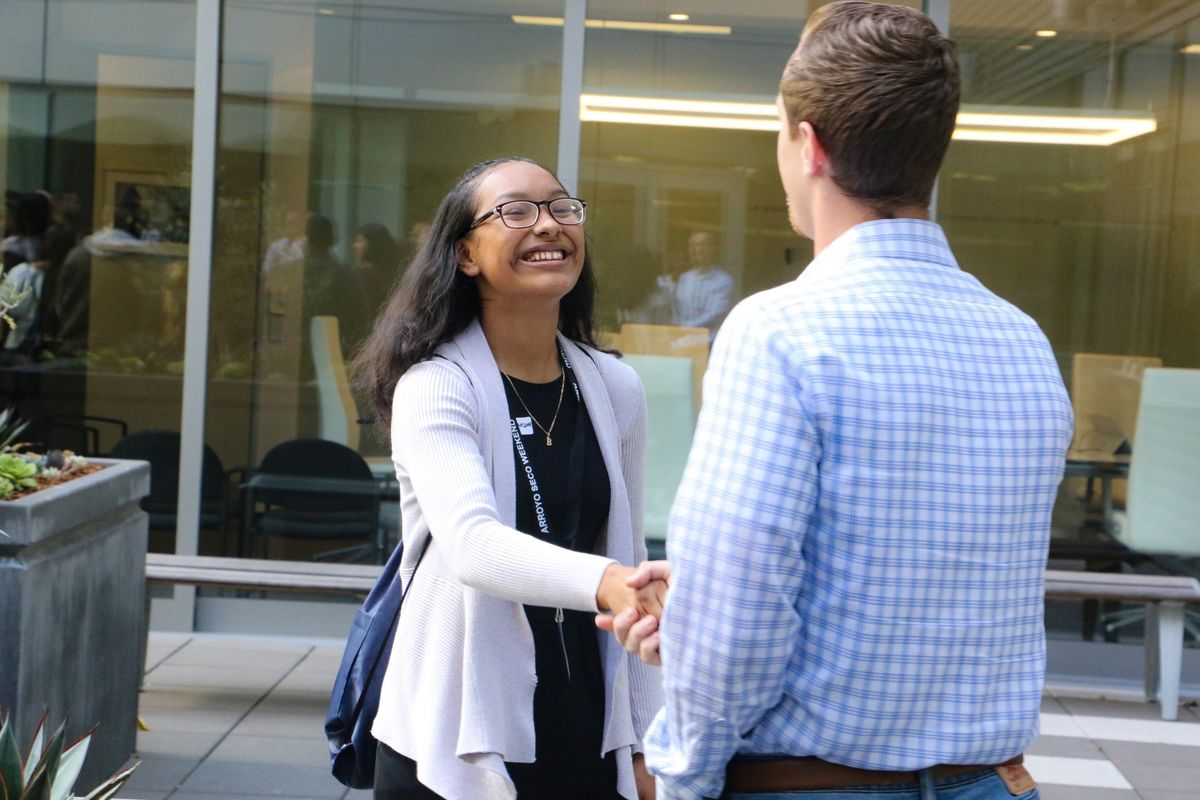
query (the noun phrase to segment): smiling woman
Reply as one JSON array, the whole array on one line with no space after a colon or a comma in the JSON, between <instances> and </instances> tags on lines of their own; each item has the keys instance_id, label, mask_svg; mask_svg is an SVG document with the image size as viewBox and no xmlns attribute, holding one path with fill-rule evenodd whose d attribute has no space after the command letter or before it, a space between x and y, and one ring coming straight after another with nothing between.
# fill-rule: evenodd
<instances>
[{"instance_id":1,"label":"smiling woman","mask_svg":"<svg viewBox=\"0 0 1200 800\"><path fill-rule=\"evenodd\" d=\"M659 703L657 679L609 638L596 637L593 614L635 607L658 615L665 586L660 582L636 591L624 581L646 554L640 514L646 407L641 384L632 369L596 347L593 330L594 283L583 230L586 204L568 193L554 175L530 160L511 158L485 162L469 169L441 203L424 246L416 255L355 365L380 417L390 423L403 518L404 558L401 569L410 584L373 731L380 743L375 782L376 798L503 797L615 800L651 797L653 785L640 760L642 735ZM414 579L425 542L431 541L420 579ZM438 720L435 727L405 725L412 718ZM457 756L462 741L472 742L469 760Z\"/></svg>"},{"instance_id":2,"label":"smiling woman","mask_svg":"<svg viewBox=\"0 0 1200 800\"><path fill-rule=\"evenodd\" d=\"M571 197L552 174L528 159L508 158L483 162L469 169L442 201L425 242L406 270L404 281L394 293L356 361L355 370L384 421L390 420L394 385L409 368L432 357L436 349L476 322L489 330L489 345L503 352L496 359L519 376L537 378L536 369L557 373L553 331L576 342L596 348L593 318L595 283L582 228L586 203ZM528 357L526 353L510 356L505 337L511 333L523 336L536 324L539 334L528 333L529 348L539 350L540 363L532 370L522 363L506 363ZM530 283L522 268L537 269L533 274L554 275L549 283ZM562 253L554 260L534 252ZM535 316L528 315L532 305L539 309Z\"/></svg>"},{"instance_id":3,"label":"smiling woman","mask_svg":"<svg viewBox=\"0 0 1200 800\"><path fill-rule=\"evenodd\" d=\"M587 262L583 230L584 202L570 197L554 176L536 164L518 161L501 162L480 179L477 194L486 210L478 216L456 250L461 273L475 279L481 297L481 323L502 371L533 381L549 380L560 372L553 332L559 327L560 301L573 291ZM590 268L582 292L592 295Z\"/></svg>"}]
</instances>

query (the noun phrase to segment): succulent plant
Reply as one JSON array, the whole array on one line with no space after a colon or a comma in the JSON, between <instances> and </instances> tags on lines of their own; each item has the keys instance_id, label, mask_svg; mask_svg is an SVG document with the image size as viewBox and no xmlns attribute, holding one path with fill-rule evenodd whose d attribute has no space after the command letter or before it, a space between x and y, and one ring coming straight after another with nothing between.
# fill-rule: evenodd
<instances>
[{"instance_id":1,"label":"succulent plant","mask_svg":"<svg viewBox=\"0 0 1200 800\"><path fill-rule=\"evenodd\" d=\"M20 489L37 489L39 476L46 479L43 483L53 483L88 467L87 459L70 451L53 449L43 454L28 451L29 443L16 441L28 425L29 421L16 418L14 407L0 408L0 500L6 500ZM0 794L0 800L6 799Z\"/></svg>"},{"instance_id":2,"label":"succulent plant","mask_svg":"<svg viewBox=\"0 0 1200 800\"><path fill-rule=\"evenodd\" d=\"M15 734L7 717L0 724L0 800L110 800L131 775L139 762L111 776L85 796L79 797L72 793L74 783L81 771L93 731L87 733L73 743L64 744L64 726L60 725L47 739L45 733L46 717L44 713L38 724L27 760L22 764Z\"/></svg>"},{"instance_id":3,"label":"succulent plant","mask_svg":"<svg viewBox=\"0 0 1200 800\"><path fill-rule=\"evenodd\" d=\"M25 488L33 488L37 486L36 476L39 470L37 464L29 458L21 454L9 452L0 452L0 498L6 497L18 489Z\"/></svg>"}]
</instances>

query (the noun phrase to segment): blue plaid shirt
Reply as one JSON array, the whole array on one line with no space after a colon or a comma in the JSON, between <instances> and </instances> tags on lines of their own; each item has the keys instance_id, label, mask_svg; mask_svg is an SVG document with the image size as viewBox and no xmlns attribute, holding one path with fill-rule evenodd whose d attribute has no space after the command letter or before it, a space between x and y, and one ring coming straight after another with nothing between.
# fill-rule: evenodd
<instances>
[{"instance_id":1,"label":"blue plaid shirt","mask_svg":"<svg viewBox=\"0 0 1200 800\"><path fill-rule=\"evenodd\" d=\"M670 518L668 546L674 582L661 623L666 703L646 737L646 762L659 777L660 800L719 796L726 762L737 753L807 755L871 770L912 770L938 763L999 763L1022 751L1035 738L1044 670L1043 586L1051 513L1072 429L1072 410L1051 347L1034 321L959 269L939 226L918 220L882 220L854 226L818 256L796 281L745 299L731 313L715 343L694 444Z\"/></svg>"}]
</instances>

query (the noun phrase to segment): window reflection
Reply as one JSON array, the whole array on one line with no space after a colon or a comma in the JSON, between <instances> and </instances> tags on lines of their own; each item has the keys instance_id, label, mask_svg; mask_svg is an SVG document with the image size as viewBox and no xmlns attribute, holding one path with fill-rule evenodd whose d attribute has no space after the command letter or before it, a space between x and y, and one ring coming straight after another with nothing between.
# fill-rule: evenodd
<instances>
[{"instance_id":1,"label":"window reflection","mask_svg":"<svg viewBox=\"0 0 1200 800\"><path fill-rule=\"evenodd\" d=\"M386 473L386 448L361 416L343 367L424 235L435 203L468 163L514 153L554 166L557 149L562 36L562 2L226 0L205 441L224 467L257 468L275 445L311 436L341 443ZM0 34L0 184L6 199L4 255L9 289L31 289L0 345L0 400L32 418L31 439L84 452L107 453L127 434L179 427L190 188L194 3L95 0L6 3ZM1200 4L1196 0L1000 5L979 0L952 0L950 25L962 56L965 104L1091 115L1122 112L1154 118L1156 130L1105 147L955 140L940 181L938 213L965 268L1036 318L1058 351L1065 375L1079 353L1160 359L1165 366L1200 367L1200 263L1195 240L1200 130ZM598 313L612 344L644 358L660 416L698 409L708 345L729 306L746 295L795 277L811 258L811 245L790 231L775 166L773 132L760 126L690 127L595 118L583 121L578 194L589 202L587 228L600 286ZM607 98L771 104L781 65L796 44L806 6L693 2L690 22L714 27L698 32L654 29L666 16L640 3L590 0L583 92ZM665 459L647 518L665 520L686 426L652 423L651 447ZM1057 528L1073 530L1098 514L1067 486ZM228 539L202 535L202 551L235 552L243 519L214 516ZM273 545L272 555L303 557L333 548L289 542Z\"/></svg>"},{"instance_id":2,"label":"window reflection","mask_svg":"<svg viewBox=\"0 0 1200 800\"><path fill-rule=\"evenodd\" d=\"M90 455L107 454L125 437L153 429L179 430L191 168L191 126L195 9L192 3L73 2L50 0L5 4L0 35L0 182L5 194L4 280L0 293L15 291L23 298L13 309L15 328L4 328L0 359L0 405L12 406L31 423L24 436L33 448L63 448ZM174 517L152 528L151 547L173 550ZM174 503L174 486L170 486L166 503Z\"/></svg>"},{"instance_id":3,"label":"window reflection","mask_svg":"<svg viewBox=\"0 0 1200 800\"><path fill-rule=\"evenodd\" d=\"M1157 131L1110 146L1031 145L956 141L952 144L941 182L939 214L962 258L983 281L1033 315L1047 332L1068 375L1072 353L1087 352L1160 356L1168 366L1196 366L1200 359L1200 293L1195 278L1200 268L1183 232L1193 218L1184 196L1199 174L1188 152L1195 148L1196 130L1188 131L1188 120L1197 118L1197 68L1181 50L1188 30L1197 31L1200 3L1169 0L1131 5L1058 3L1046 8L1020 7L1001 15L981 0L955 0L950 24L964 59L964 102L1059 108L1067 112L1139 111L1156 119ZM1037 36L1038 29L1057 31L1055 37Z\"/></svg>"},{"instance_id":4,"label":"window reflection","mask_svg":"<svg viewBox=\"0 0 1200 800\"><path fill-rule=\"evenodd\" d=\"M1198 178L1196 151L1200 66L1183 49L1200 34L1200 3L1163 0L1136 4L1068 2L1007 8L1003 14L980 0L955 0L951 7L951 31L962 53L964 102L1054 109L1060 113L1093 116L1131 112L1153 119L1157 130L1106 146L954 141L941 175L939 217L965 267L1038 320L1058 354L1076 409L1076 434L1072 450L1080 477L1065 480L1055 512L1050 553L1053 565L1100 570L1138 569L1138 557L1114 541L1113 534L1125 503L1126 482L1110 471L1138 458L1134 437L1143 372L1146 366L1200 367L1200 264L1188 230L1195 229L1197 205L1188 199ZM1082 638L1114 640L1137 633L1096 604L1088 602L1082 613ZM1081 637L1078 606L1059 602L1048 606L1048 626L1064 637Z\"/></svg>"},{"instance_id":5,"label":"window reflection","mask_svg":"<svg viewBox=\"0 0 1200 800\"><path fill-rule=\"evenodd\" d=\"M269 452L285 443L314 437L341 445L381 477L392 473L385 432L360 417L366 406L355 394L344 368L424 238L437 202L468 165L500 155L524 155L553 167L557 146L562 28L516 25L513 14L545 14L547 3L285 3L232 0L225 7L219 181L212 312L213 366L206 425L208 439L236 452L235 460L261 475ZM245 553L290 559L339 552L338 558L376 557L377 548L337 548L335 525L306 536L274 535L269 487L257 486L243 518ZM382 524L392 538L399 533L385 506ZM308 481L346 476L332 472L303 476Z\"/></svg>"},{"instance_id":6,"label":"window reflection","mask_svg":"<svg viewBox=\"0 0 1200 800\"><path fill-rule=\"evenodd\" d=\"M739 298L796 277L812 255L811 244L791 231L776 168L773 99L783 64L795 46L804 21L795 10L750 4L731 11L726 4L701 3L689 7L692 22L726 28L724 33L660 32L603 27L587 28L579 193L589 199L589 240L599 283L598 310L610 344L624 351L646 386L649 410L645 526L652 554L662 550L670 507L686 461L710 345L728 311ZM656 23L655 11L609 0L593 0L588 6L588 18ZM737 112L749 102L770 110L764 117Z\"/></svg>"}]
</instances>

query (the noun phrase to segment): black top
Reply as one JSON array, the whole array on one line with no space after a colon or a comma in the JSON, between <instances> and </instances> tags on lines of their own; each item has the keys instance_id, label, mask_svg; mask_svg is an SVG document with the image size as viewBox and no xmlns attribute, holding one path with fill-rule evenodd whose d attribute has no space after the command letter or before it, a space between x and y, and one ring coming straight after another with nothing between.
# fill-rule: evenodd
<instances>
[{"instance_id":1,"label":"black top","mask_svg":"<svg viewBox=\"0 0 1200 800\"><path fill-rule=\"evenodd\" d=\"M558 609L525 605L535 644L537 684L534 700L536 763L507 765L521 800L561 800L567 798L606 800L617 798L615 758L601 758L605 692L598 633L591 613L563 610L561 623L557 622ZM549 428L559 401L560 381L538 384L504 378L512 424L522 446L514 440L517 529L546 541L582 552L593 552L607 521L611 487L595 432L576 389L572 373L567 370L558 417L551 429L552 445L546 446L546 435L530 417ZM571 472L580 470L578 526L572 537L568 499ZM534 493L526 466L533 472L545 523L539 521ZM571 460L574 449L578 463Z\"/></svg>"}]
</instances>

